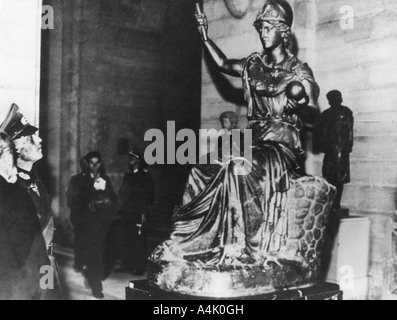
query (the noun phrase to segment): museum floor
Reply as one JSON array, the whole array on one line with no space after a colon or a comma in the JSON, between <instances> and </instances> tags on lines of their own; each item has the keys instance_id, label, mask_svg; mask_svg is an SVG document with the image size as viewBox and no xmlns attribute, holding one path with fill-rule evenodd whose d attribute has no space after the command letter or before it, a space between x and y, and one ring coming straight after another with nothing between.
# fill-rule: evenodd
<instances>
[{"instance_id":1,"label":"museum floor","mask_svg":"<svg viewBox=\"0 0 397 320\"><path fill-rule=\"evenodd\" d=\"M98 300L91 296L91 290L84 287L84 279L81 274L76 272L73 268L74 255L73 250L62 247L56 247L56 255L58 263L60 267L60 279L63 286L63 294L65 300ZM103 283L103 291L105 298L102 300L125 300L125 288L131 280L138 280L146 278L144 277L139 277L121 273L112 272L109 276Z\"/></svg>"}]
</instances>

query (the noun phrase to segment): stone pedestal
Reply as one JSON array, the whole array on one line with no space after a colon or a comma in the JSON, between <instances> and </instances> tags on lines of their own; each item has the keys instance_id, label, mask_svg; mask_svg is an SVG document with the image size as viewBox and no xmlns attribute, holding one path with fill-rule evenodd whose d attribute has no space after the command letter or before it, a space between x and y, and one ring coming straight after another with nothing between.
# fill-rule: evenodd
<instances>
[{"instance_id":1,"label":"stone pedestal","mask_svg":"<svg viewBox=\"0 0 397 320\"><path fill-rule=\"evenodd\" d=\"M352 216L341 218L338 226L330 226L330 233L328 236L332 238L333 242L332 250L330 254L330 261L325 281L339 284L344 292L345 299L354 299L361 300L366 299L368 288L369 260L370 221L367 217L356 216Z\"/></svg>"},{"instance_id":2,"label":"stone pedestal","mask_svg":"<svg viewBox=\"0 0 397 320\"><path fill-rule=\"evenodd\" d=\"M131 281L129 285L126 289L126 300L213 300L222 301L233 300L342 300L343 294L338 285L329 283L321 283L317 285L297 290L290 290L278 291L271 293L256 295L234 297L232 298L218 298L201 296L195 296L166 291L159 288L146 280L142 280L140 281Z\"/></svg>"}]
</instances>

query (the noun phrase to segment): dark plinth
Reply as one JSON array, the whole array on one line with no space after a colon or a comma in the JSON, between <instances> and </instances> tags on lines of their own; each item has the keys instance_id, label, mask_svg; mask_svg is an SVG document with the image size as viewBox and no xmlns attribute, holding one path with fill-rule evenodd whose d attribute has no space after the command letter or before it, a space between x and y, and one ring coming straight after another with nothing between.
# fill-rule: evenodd
<instances>
[{"instance_id":1,"label":"dark plinth","mask_svg":"<svg viewBox=\"0 0 397 320\"><path fill-rule=\"evenodd\" d=\"M313 286L296 290L288 290L258 295L236 297L230 298L224 298L204 297L182 294L174 292L170 292L163 290L151 285L147 280L143 280L139 281L133 281L130 283L133 288L129 287L126 288L126 300L342 300L343 294L338 285L329 283L323 283Z\"/></svg>"},{"instance_id":2,"label":"dark plinth","mask_svg":"<svg viewBox=\"0 0 397 320\"><path fill-rule=\"evenodd\" d=\"M338 215L338 216L340 219L349 217L350 213L349 214L349 209L345 208L341 208L340 210L339 208Z\"/></svg>"}]
</instances>

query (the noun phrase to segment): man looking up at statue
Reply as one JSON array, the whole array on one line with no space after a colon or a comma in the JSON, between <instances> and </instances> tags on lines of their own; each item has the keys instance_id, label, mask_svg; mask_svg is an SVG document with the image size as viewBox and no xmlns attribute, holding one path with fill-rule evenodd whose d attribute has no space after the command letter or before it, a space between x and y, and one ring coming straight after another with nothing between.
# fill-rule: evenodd
<instances>
[{"instance_id":1,"label":"man looking up at statue","mask_svg":"<svg viewBox=\"0 0 397 320\"><path fill-rule=\"evenodd\" d=\"M39 219L49 258L52 263L54 274L57 280L57 269L53 253L53 239L55 228L53 215L51 207L51 198L46 187L37 175L34 169L34 164L43 158L42 148L41 144L42 140L36 133L38 129L30 124L20 111L17 105L13 104L6 118L0 127L0 129L5 131L11 138L14 141L17 154L18 183L23 187L30 196L35 206L36 212ZM57 290L50 290L47 299L53 299L58 295Z\"/></svg>"}]
</instances>

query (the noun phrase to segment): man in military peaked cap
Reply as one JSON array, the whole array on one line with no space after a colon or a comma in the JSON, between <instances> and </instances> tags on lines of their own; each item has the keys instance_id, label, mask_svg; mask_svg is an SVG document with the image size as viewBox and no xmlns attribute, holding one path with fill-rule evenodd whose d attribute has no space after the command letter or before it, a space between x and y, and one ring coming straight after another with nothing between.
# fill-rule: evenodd
<instances>
[{"instance_id":1,"label":"man in military peaked cap","mask_svg":"<svg viewBox=\"0 0 397 320\"><path fill-rule=\"evenodd\" d=\"M34 171L33 166L35 163L43 158L42 148L41 144L42 140L36 133L39 129L31 124L23 115L17 105L13 104L6 118L0 127L0 129L6 132L13 140L15 144L17 155L18 182L26 191L30 196L35 206L37 214L39 218L50 261L53 263L54 273L57 280L57 272L52 252L54 231L55 231L53 214L51 208L51 198L45 186ZM57 290L49 290L48 298L53 298L58 295Z\"/></svg>"},{"instance_id":2,"label":"man in military peaked cap","mask_svg":"<svg viewBox=\"0 0 397 320\"><path fill-rule=\"evenodd\" d=\"M18 139L23 136L29 136L35 134L39 129L30 124L20 111L18 106L16 104L12 104L11 108L6 118L0 127L0 130L5 131L13 140Z\"/></svg>"},{"instance_id":3,"label":"man in military peaked cap","mask_svg":"<svg viewBox=\"0 0 397 320\"><path fill-rule=\"evenodd\" d=\"M31 300L40 299L44 292L40 287L40 280L42 276L40 273L41 268L49 263L38 217L37 217L35 208L31 198L17 183L17 170L15 166L15 149L14 144L9 136L4 132L0 130L0 300Z\"/></svg>"},{"instance_id":4,"label":"man in military peaked cap","mask_svg":"<svg viewBox=\"0 0 397 320\"><path fill-rule=\"evenodd\" d=\"M144 159L137 148L133 148L133 150L129 152L128 163L130 171L125 174L122 185L119 191L121 203L121 214L123 227L122 252L122 267L114 271L118 272L123 272L132 273L138 275L142 275L146 272L147 246L147 218L150 208L154 201L154 184Z\"/></svg>"}]
</instances>

